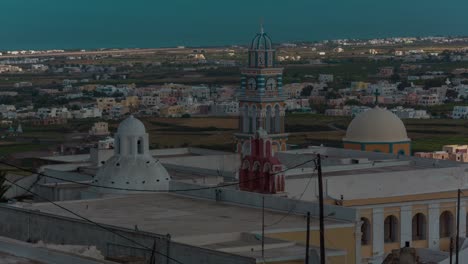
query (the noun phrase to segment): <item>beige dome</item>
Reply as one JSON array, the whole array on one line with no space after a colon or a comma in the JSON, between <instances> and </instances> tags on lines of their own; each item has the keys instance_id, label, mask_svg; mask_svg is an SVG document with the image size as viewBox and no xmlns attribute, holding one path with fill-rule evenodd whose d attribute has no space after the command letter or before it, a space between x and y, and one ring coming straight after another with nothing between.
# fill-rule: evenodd
<instances>
[{"instance_id":1,"label":"beige dome","mask_svg":"<svg viewBox=\"0 0 468 264\"><path fill-rule=\"evenodd\" d=\"M342 141L355 142L383 143L392 142L397 142L408 141L410 140L407 135L406 129L402 121L394 114L388 110L377 107L364 112L354 118L348 127L346 134Z\"/></svg>"}]
</instances>

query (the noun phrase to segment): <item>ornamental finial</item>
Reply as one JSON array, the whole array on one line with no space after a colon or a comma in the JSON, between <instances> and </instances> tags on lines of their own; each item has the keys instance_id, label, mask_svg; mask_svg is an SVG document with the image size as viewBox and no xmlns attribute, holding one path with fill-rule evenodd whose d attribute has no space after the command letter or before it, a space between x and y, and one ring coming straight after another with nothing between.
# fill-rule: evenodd
<instances>
[{"instance_id":1,"label":"ornamental finial","mask_svg":"<svg viewBox=\"0 0 468 264\"><path fill-rule=\"evenodd\" d=\"M263 18L261 18L260 21L260 33L263 34L264 34L263 22Z\"/></svg>"}]
</instances>

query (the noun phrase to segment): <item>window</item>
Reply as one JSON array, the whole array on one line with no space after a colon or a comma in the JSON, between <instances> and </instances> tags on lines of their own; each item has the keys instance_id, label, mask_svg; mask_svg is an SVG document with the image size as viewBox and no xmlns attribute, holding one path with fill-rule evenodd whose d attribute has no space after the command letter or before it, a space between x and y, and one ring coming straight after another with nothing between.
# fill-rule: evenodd
<instances>
[{"instance_id":1,"label":"window","mask_svg":"<svg viewBox=\"0 0 468 264\"><path fill-rule=\"evenodd\" d=\"M412 223L412 240L425 240L426 238L426 219L425 215L421 213L417 213L417 214L413 216Z\"/></svg>"},{"instance_id":2,"label":"window","mask_svg":"<svg viewBox=\"0 0 468 264\"><path fill-rule=\"evenodd\" d=\"M265 130L269 133L271 133L271 123L272 111L271 106L267 106L266 110L265 125Z\"/></svg>"},{"instance_id":3,"label":"window","mask_svg":"<svg viewBox=\"0 0 468 264\"><path fill-rule=\"evenodd\" d=\"M361 228L361 245L369 245L371 241L371 228L369 219L362 217L361 219L362 223Z\"/></svg>"},{"instance_id":4,"label":"window","mask_svg":"<svg viewBox=\"0 0 468 264\"><path fill-rule=\"evenodd\" d=\"M384 239L385 243L393 243L397 242L398 238L398 220L395 216L391 215L387 217L386 216L384 223Z\"/></svg>"},{"instance_id":5,"label":"window","mask_svg":"<svg viewBox=\"0 0 468 264\"><path fill-rule=\"evenodd\" d=\"M452 213L449 211L445 211L440 215L439 222L439 228L440 238L444 238L452 236L454 227L453 222L454 218Z\"/></svg>"},{"instance_id":6,"label":"window","mask_svg":"<svg viewBox=\"0 0 468 264\"><path fill-rule=\"evenodd\" d=\"M144 150L143 149L143 138L139 138L137 141L137 148L138 154L143 154Z\"/></svg>"}]
</instances>

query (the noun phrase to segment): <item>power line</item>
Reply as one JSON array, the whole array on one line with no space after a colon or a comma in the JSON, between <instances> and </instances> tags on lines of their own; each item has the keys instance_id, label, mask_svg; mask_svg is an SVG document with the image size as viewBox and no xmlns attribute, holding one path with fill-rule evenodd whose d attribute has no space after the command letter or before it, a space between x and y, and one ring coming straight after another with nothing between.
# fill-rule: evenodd
<instances>
[{"instance_id":1,"label":"power line","mask_svg":"<svg viewBox=\"0 0 468 264\"><path fill-rule=\"evenodd\" d=\"M0 163L17 169L39 175L48 178L50 178L76 184L92 187L115 190L126 191L143 192L156 193L179 192L184 192L204 190L220 188L238 185L245 182L249 182L264 178L265 176L255 178L245 181L233 183L214 186L186 189L164 190L147 190L141 189L123 188L108 186L97 185L90 183L76 181L48 175L40 172L39 173L32 170L26 169L0 160ZM296 168L306 164L312 161L315 161L315 159L311 159L306 161L278 172L274 173L270 175L277 175Z\"/></svg>"},{"instance_id":2,"label":"power line","mask_svg":"<svg viewBox=\"0 0 468 264\"><path fill-rule=\"evenodd\" d=\"M108 228L103 225L91 220L90 219L80 215L77 213L59 204L54 202L49 199L42 196L14 182L9 180L5 177L5 181L9 182L9 183L14 185L19 188L24 190L37 197L48 202L61 209L77 217L97 226L104 230L114 234L124 239L144 248L150 251L167 258L168 259L180 264L185 264L169 256L155 250L140 243L139 242L125 236Z\"/></svg>"},{"instance_id":3,"label":"power line","mask_svg":"<svg viewBox=\"0 0 468 264\"><path fill-rule=\"evenodd\" d=\"M266 227L270 227L276 225L280 223L286 218L293 213L293 212L296 208L297 204L302 200L303 196L307 190L309 185L312 180L313 176L311 175L303 191L300 196L295 202L290 210L283 216L278 220L268 225L266 225ZM316 170L316 167L313 172L312 172L313 174ZM315 158L313 161L315 162Z\"/></svg>"}]
</instances>

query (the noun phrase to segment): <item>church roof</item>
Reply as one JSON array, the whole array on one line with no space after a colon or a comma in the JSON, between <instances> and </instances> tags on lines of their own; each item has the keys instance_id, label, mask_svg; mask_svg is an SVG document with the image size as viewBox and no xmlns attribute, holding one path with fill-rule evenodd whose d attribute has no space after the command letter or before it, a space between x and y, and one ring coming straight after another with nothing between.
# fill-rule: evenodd
<instances>
[{"instance_id":1,"label":"church roof","mask_svg":"<svg viewBox=\"0 0 468 264\"><path fill-rule=\"evenodd\" d=\"M377 107L364 112L354 118L348 127L346 134L342 141L362 142L383 143L396 142L409 141L406 129L402 121L394 114L388 110Z\"/></svg>"}]
</instances>

